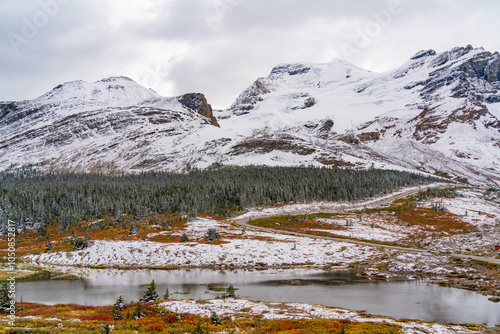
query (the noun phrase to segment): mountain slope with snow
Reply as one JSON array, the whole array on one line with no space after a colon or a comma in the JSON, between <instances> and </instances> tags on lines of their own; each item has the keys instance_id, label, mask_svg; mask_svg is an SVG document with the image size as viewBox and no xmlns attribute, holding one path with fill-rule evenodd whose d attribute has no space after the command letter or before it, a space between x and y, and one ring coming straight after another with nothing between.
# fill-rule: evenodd
<instances>
[{"instance_id":1,"label":"mountain slope with snow","mask_svg":"<svg viewBox=\"0 0 500 334\"><path fill-rule=\"evenodd\" d=\"M186 94L179 97L165 98L125 77L114 77L91 83L80 81L70 82L59 86L35 100L0 104L0 166L4 169L12 165L17 166L30 163L43 163L46 169L82 171L108 170L127 171L138 171L162 168L183 156L181 138L194 133L205 127L218 127L218 123L212 114L212 109L202 94Z\"/></svg>"},{"instance_id":2,"label":"mountain slope with snow","mask_svg":"<svg viewBox=\"0 0 500 334\"><path fill-rule=\"evenodd\" d=\"M468 46L437 54L434 50L420 51L401 67L386 73L371 73L339 60L326 64L303 64L277 65L267 78L260 78L239 96L231 108L224 112L225 116L220 125L233 128L240 123L243 132L248 134L265 128L269 136L277 132L286 132L322 147L331 152L335 151L382 164L394 164L459 180L500 185L500 98L499 89L500 64L499 55Z\"/></svg>"},{"instance_id":3,"label":"mountain slope with snow","mask_svg":"<svg viewBox=\"0 0 500 334\"><path fill-rule=\"evenodd\" d=\"M440 53L430 50L420 51L396 70L375 74L338 59L326 64L297 63L277 65L267 77L259 78L243 92L228 109L214 112L203 95L194 93L172 98L165 98L125 77L112 77L92 83L77 81L62 84L37 99L28 101L0 103L0 170L32 163L43 163L42 169L83 171L96 170L110 171L181 170L192 167L204 168L213 164L228 164L305 165L362 168L373 166L425 172L465 182L499 187L500 180L500 54L469 46Z\"/></svg>"}]
</instances>

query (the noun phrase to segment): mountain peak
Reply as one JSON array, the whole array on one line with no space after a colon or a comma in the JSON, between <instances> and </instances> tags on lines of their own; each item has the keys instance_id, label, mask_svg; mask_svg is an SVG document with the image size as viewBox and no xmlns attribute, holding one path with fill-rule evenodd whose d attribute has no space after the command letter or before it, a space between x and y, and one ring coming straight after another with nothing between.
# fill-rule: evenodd
<instances>
[{"instance_id":1,"label":"mountain peak","mask_svg":"<svg viewBox=\"0 0 500 334\"><path fill-rule=\"evenodd\" d=\"M103 103L113 106L121 106L137 104L149 99L161 97L157 93L152 90L142 86L130 78L123 76L117 76L102 79L92 83L90 83L80 80L68 82L59 85L50 91L36 99L39 102L59 102L78 101L94 103Z\"/></svg>"},{"instance_id":2,"label":"mountain peak","mask_svg":"<svg viewBox=\"0 0 500 334\"><path fill-rule=\"evenodd\" d=\"M132 82L136 83L134 80L128 77L124 76L112 76L110 77L101 79L96 82L103 82L107 83L112 82L118 82L123 81L128 82Z\"/></svg>"}]
</instances>

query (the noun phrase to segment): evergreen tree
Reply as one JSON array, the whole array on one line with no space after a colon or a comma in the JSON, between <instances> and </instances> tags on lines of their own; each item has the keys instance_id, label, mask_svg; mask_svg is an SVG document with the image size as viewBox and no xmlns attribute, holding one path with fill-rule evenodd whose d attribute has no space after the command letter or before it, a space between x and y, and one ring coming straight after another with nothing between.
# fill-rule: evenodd
<instances>
[{"instance_id":1,"label":"evergreen tree","mask_svg":"<svg viewBox=\"0 0 500 334\"><path fill-rule=\"evenodd\" d=\"M137 234L137 230L135 224L136 223L133 223L130 228L130 229L128 233L129 235L133 235Z\"/></svg>"},{"instance_id":2,"label":"evergreen tree","mask_svg":"<svg viewBox=\"0 0 500 334\"><path fill-rule=\"evenodd\" d=\"M84 243L85 241L85 248L91 246L91 238L88 232L87 231L85 238Z\"/></svg>"},{"instance_id":3,"label":"evergreen tree","mask_svg":"<svg viewBox=\"0 0 500 334\"><path fill-rule=\"evenodd\" d=\"M156 285L153 279L152 281L148 286L147 290L145 291L141 301L146 302L144 303L155 302L159 300L158 292L157 294L156 289L157 283Z\"/></svg>"},{"instance_id":4,"label":"evergreen tree","mask_svg":"<svg viewBox=\"0 0 500 334\"><path fill-rule=\"evenodd\" d=\"M142 311L142 307L141 302L138 302L137 306L136 306L132 315L132 319L136 320L139 319L143 318L145 315Z\"/></svg>"},{"instance_id":5,"label":"evergreen tree","mask_svg":"<svg viewBox=\"0 0 500 334\"><path fill-rule=\"evenodd\" d=\"M207 241L213 241L221 239L221 238L219 234L215 228L209 228L205 236L204 240Z\"/></svg>"},{"instance_id":6,"label":"evergreen tree","mask_svg":"<svg viewBox=\"0 0 500 334\"><path fill-rule=\"evenodd\" d=\"M164 301L165 300L168 300L170 295L169 290L168 288L167 288L163 296Z\"/></svg>"},{"instance_id":7,"label":"evergreen tree","mask_svg":"<svg viewBox=\"0 0 500 334\"><path fill-rule=\"evenodd\" d=\"M224 300L226 298L236 298L235 289L233 285L231 284L230 284L223 296Z\"/></svg>"},{"instance_id":8,"label":"evergreen tree","mask_svg":"<svg viewBox=\"0 0 500 334\"><path fill-rule=\"evenodd\" d=\"M111 317L112 315L113 319L118 320L123 319L123 312L122 312L125 306L125 301L122 296L120 296L113 305L113 307L111 310Z\"/></svg>"},{"instance_id":9,"label":"evergreen tree","mask_svg":"<svg viewBox=\"0 0 500 334\"><path fill-rule=\"evenodd\" d=\"M80 220L101 219L106 215L114 215L118 223L113 226L114 220L95 224L96 228L124 227L129 228L131 234L137 233L136 222L145 215L166 215L165 222L173 220L172 214L186 213L191 218L197 213L217 214L222 217L235 214L244 208L281 203L313 201L355 201L389 192L394 189L434 182L434 178L408 173L386 170L363 170L297 167L278 167L250 166L246 167L201 170L193 169L187 173L159 173L125 174L118 176L98 174L53 174L43 175L37 172L15 171L0 173L0 221L13 220L19 222L18 228L35 227L39 241L47 236L47 224L56 219L62 231L69 231L75 228ZM444 192L430 189L429 193L438 195ZM5 233L5 224L1 225L0 231Z\"/></svg>"},{"instance_id":10,"label":"evergreen tree","mask_svg":"<svg viewBox=\"0 0 500 334\"><path fill-rule=\"evenodd\" d=\"M9 296L9 286L7 280L3 280L1 285L0 288L0 310L3 311L7 310L10 306L10 303L11 299Z\"/></svg>"},{"instance_id":11,"label":"evergreen tree","mask_svg":"<svg viewBox=\"0 0 500 334\"><path fill-rule=\"evenodd\" d=\"M52 245L50 241L47 241L45 248L46 251L49 251L52 247Z\"/></svg>"},{"instance_id":12,"label":"evergreen tree","mask_svg":"<svg viewBox=\"0 0 500 334\"><path fill-rule=\"evenodd\" d=\"M192 334L208 334L208 331L205 331L201 326L201 322L199 321L197 325L193 331Z\"/></svg>"},{"instance_id":13,"label":"evergreen tree","mask_svg":"<svg viewBox=\"0 0 500 334\"><path fill-rule=\"evenodd\" d=\"M219 316L217 315L215 311L213 311L210 317L210 319L212 323L212 324L216 325L220 325L221 323Z\"/></svg>"},{"instance_id":14,"label":"evergreen tree","mask_svg":"<svg viewBox=\"0 0 500 334\"><path fill-rule=\"evenodd\" d=\"M118 309L117 307L113 306L110 314L112 318L116 320L120 320L124 318L123 312Z\"/></svg>"},{"instance_id":15,"label":"evergreen tree","mask_svg":"<svg viewBox=\"0 0 500 334\"><path fill-rule=\"evenodd\" d=\"M188 237L186 233L183 233L181 237L180 242L187 242L189 241Z\"/></svg>"},{"instance_id":16,"label":"evergreen tree","mask_svg":"<svg viewBox=\"0 0 500 334\"><path fill-rule=\"evenodd\" d=\"M21 295L20 299L20 303L18 307L18 311L20 312L24 311L23 297Z\"/></svg>"},{"instance_id":17,"label":"evergreen tree","mask_svg":"<svg viewBox=\"0 0 500 334\"><path fill-rule=\"evenodd\" d=\"M103 328L100 333L103 334L109 334L111 331L109 324L105 324Z\"/></svg>"}]
</instances>

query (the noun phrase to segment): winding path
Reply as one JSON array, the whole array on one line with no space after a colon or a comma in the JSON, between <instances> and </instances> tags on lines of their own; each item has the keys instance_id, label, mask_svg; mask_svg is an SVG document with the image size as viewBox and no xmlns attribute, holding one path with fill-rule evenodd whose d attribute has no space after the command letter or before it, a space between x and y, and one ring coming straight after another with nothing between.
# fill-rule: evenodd
<instances>
[{"instance_id":1,"label":"winding path","mask_svg":"<svg viewBox=\"0 0 500 334\"><path fill-rule=\"evenodd\" d=\"M235 224L245 228L262 231L270 233L276 233L288 235L318 239L322 239L368 246L373 247L385 248L399 250L407 252L424 253L426 252L441 255L438 251L397 246L371 242L367 241L362 241L345 238L340 238L332 236L321 236L304 233L268 228L259 227L248 224L251 217L246 217L244 218L236 218L234 221ZM347 206L343 206L340 210L342 212L355 210L361 208L375 208L390 204L399 199L401 199L417 193L427 188L428 185L420 187L408 189L389 197L381 197L380 199L372 200L364 202L348 204ZM477 260L500 265L500 259L461 254L455 253L446 255L459 258ZM309 211L305 212L298 212L293 214L313 214L318 212L316 211ZM440 184L434 187L445 188L450 186L449 184ZM334 213L336 212L329 210L331 211L321 211L323 212Z\"/></svg>"}]
</instances>

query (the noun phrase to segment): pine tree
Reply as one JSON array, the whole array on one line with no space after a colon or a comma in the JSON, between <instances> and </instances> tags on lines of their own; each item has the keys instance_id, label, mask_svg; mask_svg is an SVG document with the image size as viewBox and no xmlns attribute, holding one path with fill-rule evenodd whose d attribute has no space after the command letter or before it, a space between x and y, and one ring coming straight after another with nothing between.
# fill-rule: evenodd
<instances>
[{"instance_id":1,"label":"pine tree","mask_svg":"<svg viewBox=\"0 0 500 334\"><path fill-rule=\"evenodd\" d=\"M207 331L205 331L201 326L201 322L198 322L197 327L193 330L192 334L205 334L209 332Z\"/></svg>"},{"instance_id":2,"label":"pine tree","mask_svg":"<svg viewBox=\"0 0 500 334\"><path fill-rule=\"evenodd\" d=\"M85 248L90 246L91 244L91 238L88 232L87 231L85 238Z\"/></svg>"},{"instance_id":3,"label":"pine tree","mask_svg":"<svg viewBox=\"0 0 500 334\"><path fill-rule=\"evenodd\" d=\"M113 306L117 308L121 311L124 309L125 303L124 298L120 295Z\"/></svg>"},{"instance_id":4,"label":"pine tree","mask_svg":"<svg viewBox=\"0 0 500 334\"><path fill-rule=\"evenodd\" d=\"M7 281L5 280L3 280L1 285L0 288L0 310L3 311L7 310L10 306L10 303L11 299L9 296L9 286Z\"/></svg>"},{"instance_id":5,"label":"pine tree","mask_svg":"<svg viewBox=\"0 0 500 334\"><path fill-rule=\"evenodd\" d=\"M119 311L117 308L113 307L111 310L110 314L113 319L118 320L122 320L124 317L123 312Z\"/></svg>"},{"instance_id":6,"label":"pine tree","mask_svg":"<svg viewBox=\"0 0 500 334\"><path fill-rule=\"evenodd\" d=\"M46 251L49 251L52 247L52 245L50 241L47 241L45 248Z\"/></svg>"},{"instance_id":7,"label":"pine tree","mask_svg":"<svg viewBox=\"0 0 500 334\"><path fill-rule=\"evenodd\" d=\"M137 234L137 230L135 224L136 223L133 223L128 233L129 235L133 235Z\"/></svg>"},{"instance_id":8,"label":"pine tree","mask_svg":"<svg viewBox=\"0 0 500 334\"><path fill-rule=\"evenodd\" d=\"M111 331L110 326L107 324L106 323L100 333L103 334L109 334Z\"/></svg>"},{"instance_id":9,"label":"pine tree","mask_svg":"<svg viewBox=\"0 0 500 334\"><path fill-rule=\"evenodd\" d=\"M21 295L20 299L20 303L18 307L18 311L20 312L24 311L24 307L23 298Z\"/></svg>"},{"instance_id":10,"label":"pine tree","mask_svg":"<svg viewBox=\"0 0 500 334\"><path fill-rule=\"evenodd\" d=\"M233 285L231 284L230 284L223 296L224 300L226 298L236 298L235 290Z\"/></svg>"},{"instance_id":11,"label":"pine tree","mask_svg":"<svg viewBox=\"0 0 500 334\"><path fill-rule=\"evenodd\" d=\"M143 296L141 300L146 303L153 302L155 302L159 300L159 297L156 291L156 289L157 283L156 285L153 279L152 281L148 286L147 290L145 291Z\"/></svg>"},{"instance_id":12,"label":"pine tree","mask_svg":"<svg viewBox=\"0 0 500 334\"><path fill-rule=\"evenodd\" d=\"M167 288L163 296L164 301L165 300L168 300L170 295L169 290L168 288Z\"/></svg>"},{"instance_id":13,"label":"pine tree","mask_svg":"<svg viewBox=\"0 0 500 334\"><path fill-rule=\"evenodd\" d=\"M209 228L205 236L205 241L213 241L221 239L220 235L219 234L215 228Z\"/></svg>"},{"instance_id":14,"label":"pine tree","mask_svg":"<svg viewBox=\"0 0 500 334\"><path fill-rule=\"evenodd\" d=\"M141 302L138 302L138 303L132 315L132 319L136 320L139 319L143 318L145 315L142 311L142 307Z\"/></svg>"},{"instance_id":15,"label":"pine tree","mask_svg":"<svg viewBox=\"0 0 500 334\"><path fill-rule=\"evenodd\" d=\"M181 237L180 242L187 242L189 241L188 237L186 233L183 233Z\"/></svg>"},{"instance_id":16,"label":"pine tree","mask_svg":"<svg viewBox=\"0 0 500 334\"><path fill-rule=\"evenodd\" d=\"M210 319L212 323L212 324L216 325L220 325L221 323L219 316L217 315L215 311L213 311L210 317Z\"/></svg>"}]
</instances>

